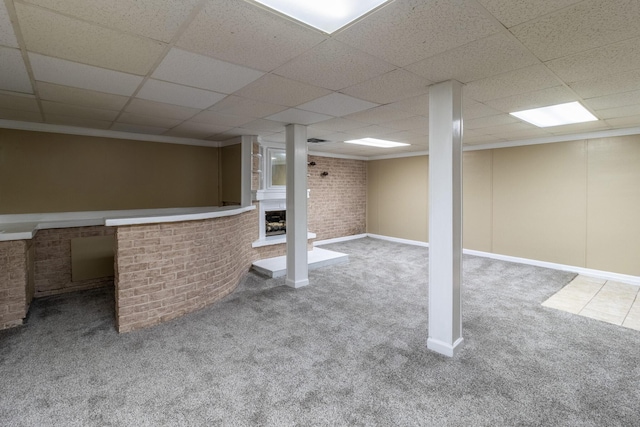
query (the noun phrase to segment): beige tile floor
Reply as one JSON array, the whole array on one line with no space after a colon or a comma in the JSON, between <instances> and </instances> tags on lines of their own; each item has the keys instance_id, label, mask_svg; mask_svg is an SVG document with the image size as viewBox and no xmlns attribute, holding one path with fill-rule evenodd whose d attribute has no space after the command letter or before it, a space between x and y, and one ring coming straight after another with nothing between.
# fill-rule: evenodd
<instances>
[{"instance_id":1,"label":"beige tile floor","mask_svg":"<svg viewBox=\"0 0 640 427\"><path fill-rule=\"evenodd\" d=\"M628 284L602 279L597 279L579 275L574 280L541 304L544 306L615 324L640 331L640 297L639 293L640 287Z\"/></svg>"}]
</instances>

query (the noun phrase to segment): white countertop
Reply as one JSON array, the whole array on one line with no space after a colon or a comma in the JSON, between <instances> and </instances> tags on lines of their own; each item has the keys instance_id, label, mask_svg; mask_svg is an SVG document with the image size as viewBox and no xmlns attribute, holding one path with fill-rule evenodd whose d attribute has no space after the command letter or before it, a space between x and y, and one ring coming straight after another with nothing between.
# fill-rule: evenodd
<instances>
[{"instance_id":1,"label":"white countertop","mask_svg":"<svg viewBox=\"0 0 640 427\"><path fill-rule=\"evenodd\" d=\"M243 207L238 206L155 209L99 211L51 213L33 214L22 214L0 215L0 241L23 240L32 239L37 230L101 225L112 226L117 226L149 224L198 220L237 215L255 209L254 205Z\"/></svg>"}]
</instances>

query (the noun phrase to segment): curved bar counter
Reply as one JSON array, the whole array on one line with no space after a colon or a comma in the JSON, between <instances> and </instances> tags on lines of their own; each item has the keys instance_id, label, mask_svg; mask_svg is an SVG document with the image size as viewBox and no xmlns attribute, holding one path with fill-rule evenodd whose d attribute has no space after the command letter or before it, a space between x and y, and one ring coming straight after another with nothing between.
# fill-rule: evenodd
<instances>
[{"instance_id":1,"label":"curved bar counter","mask_svg":"<svg viewBox=\"0 0 640 427\"><path fill-rule=\"evenodd\" d=\"M285 254L285 244L253 248L252 243L258 238L258 213L254 205L245 207L236 207L66 213L56 214L0 215L0 329L21 324L34 293L34 272L38 283L38 252L67 251L57 257L68 263L67 282L71 282L69 241L77 236L115 236L114 263L114 274L116 309L116 325L119 332L125 332L165 322L214 303L233 291L254 260ZM46 236L48 232L67 236L56 246L53 238ZM40 293L36 284L35 296L61 292ZM69 286L63 292L77 289ZM47 240L39 244L42 235Z\"/></svg>"}]
</instances>

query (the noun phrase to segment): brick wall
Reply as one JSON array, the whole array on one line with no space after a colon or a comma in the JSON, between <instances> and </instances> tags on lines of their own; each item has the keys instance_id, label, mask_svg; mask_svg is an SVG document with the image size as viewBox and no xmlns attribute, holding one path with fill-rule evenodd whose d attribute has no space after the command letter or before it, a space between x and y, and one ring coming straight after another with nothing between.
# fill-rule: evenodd
<instances>
[{"instance_id":1,"label":"brick wall","mask_svg":"<svg viewBox=\"0 0 640 427\"><path fill-rule=\"evenodd\" d=\"M16 241L0 242L0 329L21 325L26 315L30 298L27 294L29 289L28 282L29 281L28 254L29 246L25 240Z\"/></svg>"},{"instance_id":2,"label":"brick wall","mask_svg":"<svg viewBox=\"0 0 640 427\"><path fill-rule=\"evenodd\" d=\"M309 230L317 235L316 240L321 240L366 233L366 161L313 156L309 156L309 162L313 161L317 165L308 167L308 184L310 191L310 197L308 201L308 224ZM327 171L328 176L322 177L321 173Z\"/></svg>"},{"instance_id":3,"label":"brick wall","mask_svg":"<svg viewBox=\"0 0 640 427\"><path fill-rule=\"evenodd\" d=\"M266 250L270 256L284 255L285 245L277 245L268 249L259 248L253 249L250 244L258 238L258 209L238 215L197 221L118 227L116 233L116 315L118 332L125 332L161 323L202 308L219 300L233 291L254 261L263 257Z\"/></svg>"},{"instance_id":4,"label":"brick wall","mask_svg":"<svg viewBox=\"0 0 640 427\"><path fill-rule=\"evenodd\" d=\"M94 279L72 282L71 265L71 239L81 237L105 236L114 234L115 230L111 227L99 226L39 230L33 240L35 249L34 257L35 273L35 296L39 297L109 285L113 282L113 277Z\"/></svg>"}]
</instances>

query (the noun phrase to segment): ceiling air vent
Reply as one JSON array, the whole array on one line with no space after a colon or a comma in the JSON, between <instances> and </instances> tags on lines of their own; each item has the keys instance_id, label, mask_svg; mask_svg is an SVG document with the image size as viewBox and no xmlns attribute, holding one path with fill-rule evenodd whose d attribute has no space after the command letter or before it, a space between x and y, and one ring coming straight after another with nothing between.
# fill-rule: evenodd
<instances>
[{"instance_id":1,"label":"ceiling air vent","mask_svg":"<svg viewBox=\"0 0 640 427\"><path fill-rule=\"evenodd\" d=\"M310 138L306 140L308 141L306 142L311 143L322 143L327 142L329 141L317 138Z\"/></svg>"}]
</instances>

